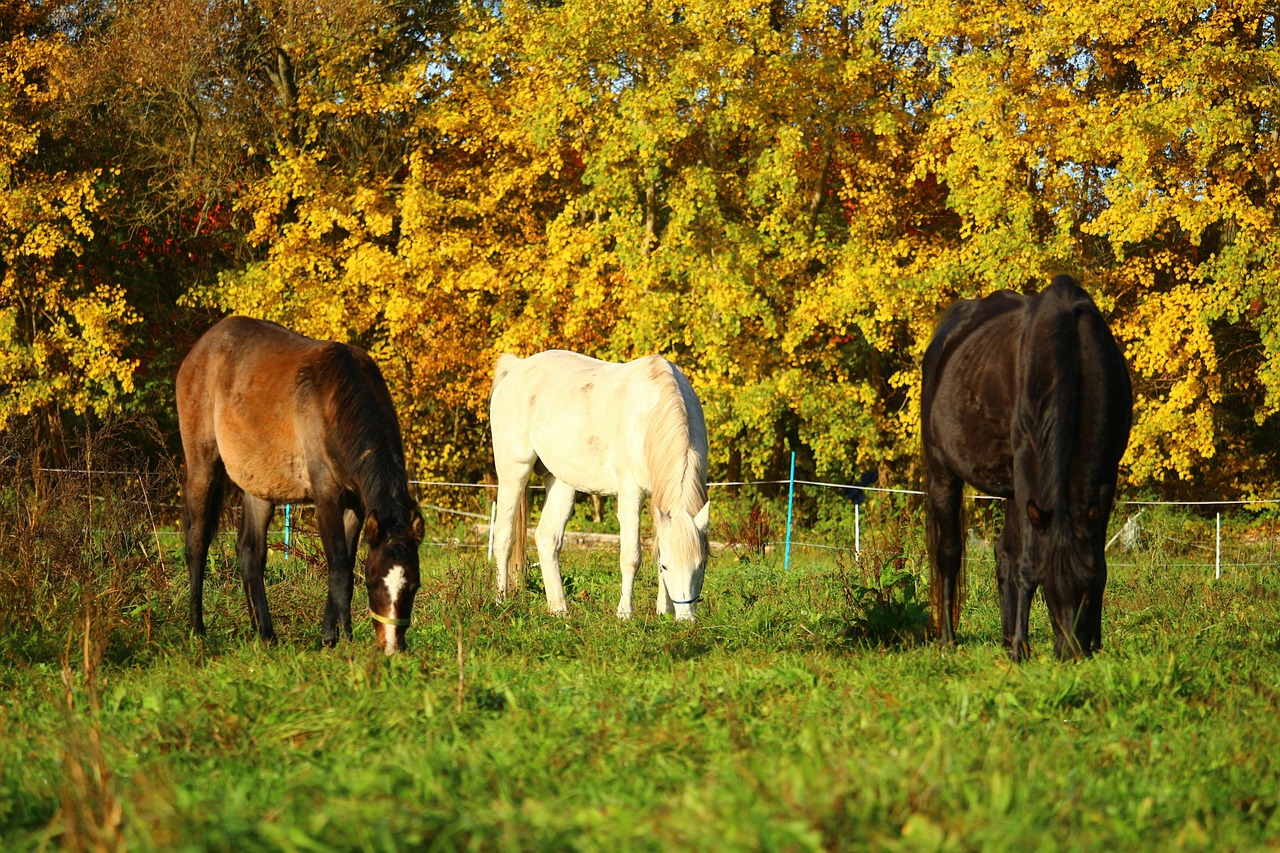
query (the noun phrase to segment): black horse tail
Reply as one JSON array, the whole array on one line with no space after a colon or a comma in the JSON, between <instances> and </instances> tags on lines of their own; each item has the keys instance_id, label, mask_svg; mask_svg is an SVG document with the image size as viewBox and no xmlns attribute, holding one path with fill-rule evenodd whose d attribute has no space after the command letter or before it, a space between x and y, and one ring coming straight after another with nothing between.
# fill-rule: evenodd
<instances>
[{"instance_id":1,"label":"black horse tail","mask_svg":"<svg viewBox=\"0 0 1280 853\"><path fill-rule=\"evenodd\" d=\"M1023 434L1032 440L1035 474L1025 505L1015 510L1025 512L1033 526L1039 529L1049 528L1066 536L1071 465L1075 455L1081 400L1081 337L1079 320L1082 313L1096 310L1090 298L1071 277L1063 275L1055 278L1036 300L1023 332L1022 357L1019 369L1020 391L1029 404L1021 408ZM1050 538L1056 545L1059 537L1054 533Z\"/></svg>"}]
</instances>

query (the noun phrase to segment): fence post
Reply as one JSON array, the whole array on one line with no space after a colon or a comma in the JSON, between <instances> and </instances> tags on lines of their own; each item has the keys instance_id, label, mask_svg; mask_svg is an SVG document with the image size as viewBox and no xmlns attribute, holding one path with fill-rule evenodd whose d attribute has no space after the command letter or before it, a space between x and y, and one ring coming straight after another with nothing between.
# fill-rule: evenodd
<instances>
[{"instance_id":1,"label":"fence post","mask_svg":"<svg viewBox=\"0 0 1280 853\"><path fill-rule=\"evenodd\" d=\"M1219 511L1216 515L1216 534L1215 557L1215 579L1221 579L1221 514Z\"/></svg>"},{"instance_id":2,"label":"fence post","mask_svg":"<svg viewBox=\"0 0 1280 853\"><path fill-rule=\"evenodd\" d=\"M285 511L284 542L284 554L286 561L290 556L289 552L290 544L291 514L291 504L286 504Z\"/></svg>"},{"instance_id":3,"label":"fence post","mask_svg":"<svg viewBox=\"0 0 1280 853\"><path fill-rule=\"evenodd\" d=\"M855 561L860 562L861 547L860 546L860 504L855 504Z\"/></svg>"},{"instance_id":4,"label":"fence post","mask_svg":"<svg viewBox=\"0 0 1280 853\"><path fill-rule=\"evenodd\" d=\"M492 561L493 557L494 543L493 534L496 517L496 499L491 505L489 530L488 533L488 544L487 549L489 561Z\"/></svg>"},{"instance_id":5,"label":"fence post","mask_svg":"<svg viewBox=\"0 0 1280 853\"><path fill-rule=\"evenodd\" d=\"M795 477L795 451L792 451L791 456L788 498L788 506L786 536L784 564L784 571L789 570L789 565L791 549L793 504Z\"/></svg>"}]
</instances>

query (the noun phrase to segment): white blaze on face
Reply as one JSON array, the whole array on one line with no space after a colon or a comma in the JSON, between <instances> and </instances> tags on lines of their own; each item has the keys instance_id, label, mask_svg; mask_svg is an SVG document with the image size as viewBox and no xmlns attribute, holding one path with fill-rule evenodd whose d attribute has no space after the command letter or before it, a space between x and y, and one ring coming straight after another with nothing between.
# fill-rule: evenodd
<instances>
[{"instance_id":1,"label":"white blaze on face","mask_svg":"<svg viewBox=\"0 0 1280 853\"><path fill-rule=\"evenodd\" d=\"M407 583L407 577L403 566L396 564L386 574L383 582L388 594L389 606L389 612L384 615L391 619L399 619L398 606L400 595ZM383 625L384 650L387 655L393 654L397 650L395 626Z\"/></svg>"}]
</instances>

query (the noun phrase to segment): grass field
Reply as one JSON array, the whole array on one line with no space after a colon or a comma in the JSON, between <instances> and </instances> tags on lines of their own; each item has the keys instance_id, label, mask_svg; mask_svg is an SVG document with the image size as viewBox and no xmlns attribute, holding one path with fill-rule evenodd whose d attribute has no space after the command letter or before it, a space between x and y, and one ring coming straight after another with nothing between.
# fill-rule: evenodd
<instances>
[{"instance_id":1,"label":"grass field","mask_svg":"<svg viewBox=\"0 0 1280 853\"><path fill-rule=\"evenodd\" d=\"M0 605L0 849L267 850L1265 850L1280 849L1280 580L1275 566L1231 571L1220 581L1156 548L1115 564L1108 589L1104 655L1075 665L1055 662L1043 604L1036 603L1032 661L1012 668L1000 646L990 557L975 556L959 647L946 653L921 640L925 584L917 531L907 524L857 562L828 552L798 551L788 572L777 554L713 558L697 623L687 626L651 615L654 577L647 566L637 584L637 619L618 622L616 552L576 551L565 554L571 617L550 618L535 583L503 607L494 604L482 549L424 548L424 582L407 653L389 659L374 650L370 622L356 614L356 640L329 651L318 647L324 580L305 553L271 557L269 593L282 642L267 648L252 640L229 544L217 549L205 611L210 633L202 643L185 634L186 581L175 550L157 562L148 524L113 528L109 501L83 510L115 535L86 538L74 517L4 551Z\"/></svg>"}]
</instances>

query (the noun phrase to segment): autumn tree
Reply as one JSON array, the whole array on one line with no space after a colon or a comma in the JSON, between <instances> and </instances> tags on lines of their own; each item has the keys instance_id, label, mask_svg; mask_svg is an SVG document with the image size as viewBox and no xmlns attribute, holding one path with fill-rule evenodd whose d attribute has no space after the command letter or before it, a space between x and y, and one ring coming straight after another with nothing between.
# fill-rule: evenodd
<instances>
[{"instance_id":1,"label":"autumn tree","mask_svg":"<svg viewBox=\"0 0 1280 853\"><path fill-rule=\"evenodd\" d=\"M0 430L19 417L32 416L46 442L55 444L65 414L105 413L118 406L132 388L133 362L125 356L129 328L138 320L111 270L84 263L85 251L102 232L101 210L110 192L110 166L84 167L69 156L69 146L50 132L54 111L65 96L54 71L65 58L67 45L51 25L49 6L34 7L24 2L0 3Z\"/></svg>"},{"instance_id":2,"label":"autumn tree","mask_svg":"<svg viewBox=\"0 0 1280 853\"><path fill-rule=\"evenodd\" d=\"M46 304L69 306L89 293L112 314L101 383L114 388L79 405L163 407L162 379L197 329L219 312L240 311L370 348L390 379L418 473L473 479L487 470L486 398L493 355L561 346L616 360L658 351L682 364L703 398L711 431L712 471L736 477L777 475L792 449L808 471L841 480L878 467L889 482L916 483L919 360L939 315L954 298L1041 287L1056 272L1077 274L1111 319L1136 375L1137 417L1126 468L1130 482L1172 493L1194 482L1224 495L1266 490L1280 396L1280 308L1276 299L1276 15L1260 2L1194 7L1160 0L1119 8L1095 2L989 6L938 2L831 4L716 2L455 3L376 0L221 0L211 3L64 3L57 21L11 7L4 79L4 272L51 276ZM162 354L135 349L156 335L119 336L132 318L181 329ZM30 363L28 388L59 380L19 343L6 358ZM25 234L58 235L52 263L33 269L38 242ZM135 359L145 393L123 395Z\"/></svg>"}]
</instances>

